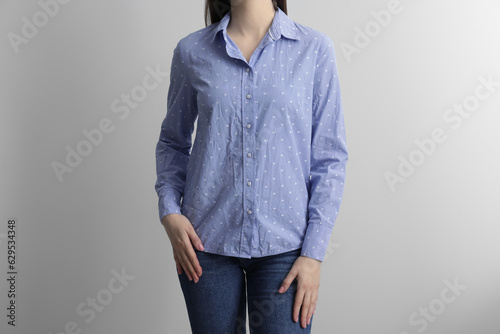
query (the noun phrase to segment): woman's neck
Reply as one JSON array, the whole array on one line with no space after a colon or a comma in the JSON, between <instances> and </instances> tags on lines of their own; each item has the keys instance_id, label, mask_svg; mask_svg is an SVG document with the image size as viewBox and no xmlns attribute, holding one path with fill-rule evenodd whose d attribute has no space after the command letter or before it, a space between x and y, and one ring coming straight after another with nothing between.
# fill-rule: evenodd
<instances>
[{"instance_id":1,"label":"woman's neck","mask_svg":"<svg viewBox=\"0 0 500 334\"><path fill-rule=\"evenodd\" d=\"M231 0L231 18L227 28L228 33L246 38L257 39L261 39L266 34L274 19L275 11L271 0Z\"/></svg>"}]
</instances>

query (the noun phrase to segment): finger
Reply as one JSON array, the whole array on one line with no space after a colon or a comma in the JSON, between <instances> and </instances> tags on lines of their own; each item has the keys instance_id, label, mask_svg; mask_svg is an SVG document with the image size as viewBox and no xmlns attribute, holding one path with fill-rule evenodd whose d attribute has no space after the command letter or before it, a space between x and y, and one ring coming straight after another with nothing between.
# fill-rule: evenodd
<instances>
[{"instance_id":1,"label":"finger","mask_svg":"<svg viewBox=\"0 0 500 334\"><path fill-rule=\"evenodd\" d=\"M293 318L294 322L298 322L299 318L299 316L300 308L303 302L304 296L304 290L302 289L298 289L295 297L293 311Z\"/></svg>"},{"instance_id":2,"label":"finger","mask_svg":"<svg viewBox=\"0 0 500 334\"><path fill-rule=\"evenodd\" d=\"M200 251L204 250L204 247L200 239L191 225L190 227L188 227L186 231L189 237L190 243L185 243L188 253L189 259L194 269L197 276L201 276L202 274L202 269L199 263L195 252L193 248L193 245Z\"/></svg>"},{"instance_id":3,"label":"finger","mask_svg":"<svg viewBox=\"0 0 500 334\"><path fill-rule=\"evenodd\" d=\"M301 314L301 326L304 328L306 328L308 319L308 315L310 306L310 293L308 290L305 294L302 305Z\"/></svg>"},{"instance_id":4,"label":"finger","mask_svg":"<svg viewBox=\"0 0 500 334\"><path fill-rule=\"evenodd\" d=\"M311 300L311 305L310 309L311 311L308 317L307 318L307 322L308 326L311 322L311 319L313 315L316 310L316 306L318 303L318 297L319 295L317 287L316 289L314 289Z\"/></svg>"},{"instance_id":5,"label":"finger","mask_svg":"<svg viewBox=\"0 0 500 334\"><path fill-rule=\"evenodd\" d=\"M175 262L178 275L182 274L182 266L180 264L176 255L174 255L174 260Z\"/></svg>"},{"instance_id":6,"label":"finger","mask_svg":"<svg viewBox=\"0 0 500 334\"><path fill-rule=\"evenodd\" d=\"M186 250L181 250L179 251L178 252L178 257L184 271L188 277L190 281L194 279L194 271L190 261L189 260L188 256L185 251Z\"/></svg>"},{"instance_id":7,"label":"finger","mask_svg":"<svg viewBox=\"0 0 500 334\"><path fill-rule=\"evenodd\" d=\"M175 252L175 254L176 254L174 258L178 259L177 260L178 265L180 266L182 271L185 273L189 280L191 280L190 274L189 273L186 268L186 267L182 258L179 254L179 252Z\"/></svg>"},{"instance_id":8,"label":"finger","mask_svg":"<svg viewBox=\"0 0 500 334\"><path fill-rule=\"evenodd\" d=\"M198 250L203 251L204 249L204 247L201 241L201 240L196 233L193 227L192 227L188 230L188 234L190 239L192 243Z\"/></svg>"},{"instance_id":9,"label":"finger","mask_svg":"<svg viewBox=\"0 0 500 334\"><path fill-rule=\"evenodd\" d=\"M314 316L315 306L313 307L314 306L310 306L309 311L310 309L307 319L307 325L309 325L311 321L313 314Z\"/></svg>"},{"instance_id":10,"label":"finger","mask_svg":"<svg viewBox=\"0 0 500 334\"><path fill-rule=\"evenodd\" d=\"M200 264L195 251L193 250L195 249L190 249L189 254L188 256L194 271L197 276L201 276L202 274L202 268Z\"/></svg>"},{"instance_id":11,"label":"finger","mask_svg":"<svg viewBox=\"0 0 500 334\"><path fill-rule=\"evenodd\" d=\"M196 283L197 283L202 273L202 269L199 263L198 259L194 250L191 246L187 252L187 259L189 263L190 268L190 273Z\"/></svg>"},{"instance_id":12,"label":"finger","mask_svg":"<svg viewBox=\"0 0 500 334\"><path fill-rule=\"evenodd\" d=\"M309 312L307 318L307 324L309 325L313 314L314 314L316 308L318 295L318 289L314 289L312 293L311 302L309 309Z\"/></svg>"},{"instance_id":13,"label":"finger","mask_svg":"<svg viewBox=\"0 0 500 334\"><path fill-rule=\"evenodd\" d=\"M195 280L196 283L197 281L197 274L192 264L188 254L187 255L186 251L182 251L181 254L183 265L183 267L187 274L190 279L191 280Z\"/></svg>"},{"instance_id":14,"label":"finger","mask_svg":"<svg viewBox=\"0 0 500 334\"><path fill-rule=\"evenodd\" d=\"M187 269L188 276L195 280L195 284L198 280L198 275L197 271L201 271L201 267L200 267L196 257L194 249L187 232L182 238L182 239L179 243L178 251L182 260L183 264L183 268L186 270ZM195 269L196 263L198 267L196 271Z\"/></svg>"},{"instance_id":15,"label":"finger","mask_svg":"<svg viewBox=\"0 0 500 334\"><path fill-rule=\"evenodd\" d=\"M281 286L279 290L279 293L283 293L288 290L289 286L290 286L297 275L292 266L292 269L285 278L282 282Z\"/></svg>"},{"instance_id":16,"label":"finger","mask_svg":"<svg viewBox=\"0 0 500 334\"><path fill-rule=\"evenodd\" d=\"M185 273L189 280L190 282L192 279L192 278L189 273L189 272L186 267L184 263L185 262L181 262L181 266L184 272Z\"/></svg>"}]
</instances>

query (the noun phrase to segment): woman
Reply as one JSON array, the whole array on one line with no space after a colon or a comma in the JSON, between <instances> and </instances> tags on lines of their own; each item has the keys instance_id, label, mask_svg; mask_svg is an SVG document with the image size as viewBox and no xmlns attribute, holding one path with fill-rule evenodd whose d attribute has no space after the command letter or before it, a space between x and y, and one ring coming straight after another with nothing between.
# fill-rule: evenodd
<instances>
[{"instance_id":1,"label":"woman","mask_svg":"<svg viewBox=\"0 0 500 334\"><path fill-rule=\"evenodd\" d=\"M333 44L327 35L292 21L287 15L286 1L266 0L207 0L205 14L206 27L187 35L178 42L173 55L166 116L162 124L156 151L158 177L155 187L159 197L159 217L171 241L175 262L193 333L245 333L246 309L248 305L248 321L253 333L309 333L317 301L321 266L341 202L348 154L345 141L344 121ZM197 128L193 146L191 139L197 117Z\"/></svg>"}]
</instances>

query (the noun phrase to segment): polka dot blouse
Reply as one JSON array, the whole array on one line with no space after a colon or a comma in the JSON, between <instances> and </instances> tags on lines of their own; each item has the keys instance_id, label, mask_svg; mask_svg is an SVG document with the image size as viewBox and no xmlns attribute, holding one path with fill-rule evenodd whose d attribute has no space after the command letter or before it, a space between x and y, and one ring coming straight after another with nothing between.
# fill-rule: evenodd
<instances>
[{"instance_id":1,"label":"polka dot blouse","mask_svg":"<svg viewBox=\"0 0 500 334\"><path fill-rule=\"evenodd\" d=\"M189 34L179 41L173 53L167 101L167 109L156 148L157 178L155 186L159 199L159 219L171 213L181 213L188 218L203 243L206 252L244 258L268 256L301 248L301 255L323 261L342 198L348 154L346 143L339 82L333 43L326 34L293 21L279 8L268 31L248 63L237 45L229 37L226 30L230 17L230 12L219 22Z\"/></svg>"}]
</instances>

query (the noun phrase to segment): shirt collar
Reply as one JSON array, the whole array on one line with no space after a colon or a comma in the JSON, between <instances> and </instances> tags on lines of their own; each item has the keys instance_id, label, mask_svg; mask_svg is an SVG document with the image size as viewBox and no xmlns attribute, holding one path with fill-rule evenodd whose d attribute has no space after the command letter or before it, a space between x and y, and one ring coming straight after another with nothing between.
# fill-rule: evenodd
<instances>
[{"instance_id":1,"label":"shirt collar","mask_svg":"<svg viewBox=\"0 0 500 334\"><path fill-rule=\"evenodd\" d=\"M299 40L299 37L297 33L297 29L293 21L278 7L275 14L273 21L269 30L270 37L274 40L278 39L282 36L292 39ZM211 33L210 38L211 43L215 38L215 37L221 29L225 35L230 18L230 10L221 20L215 27Z\"/></svg>"}]
</instances>

